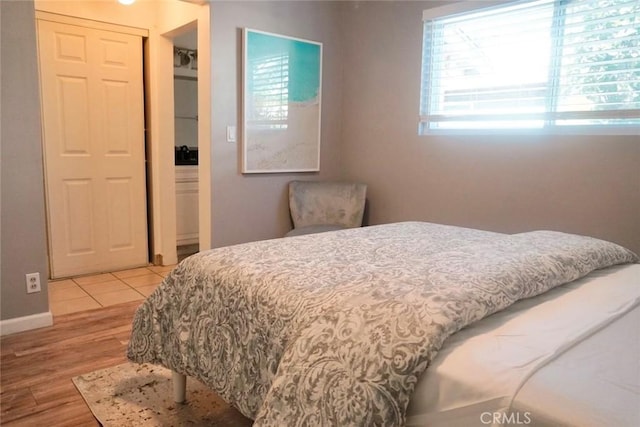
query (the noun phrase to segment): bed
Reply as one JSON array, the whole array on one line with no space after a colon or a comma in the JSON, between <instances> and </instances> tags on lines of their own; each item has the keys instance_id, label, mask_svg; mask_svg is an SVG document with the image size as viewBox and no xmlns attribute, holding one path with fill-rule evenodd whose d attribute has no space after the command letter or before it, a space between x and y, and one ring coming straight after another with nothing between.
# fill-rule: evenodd
<instances>
[{"instance_id":1,"label":"bed","mask_svg":"<svg viewBox=\"0 0 640 427\"><path fill-rule=\"evenodd\" d=\"M194 377L207 385L258 425L425 425L575 424L575 408L594 426L601 420L628 422L638 421L639 371L637 353L639 334L637 322L640 288L638 256L620 246L594 238L550 231L538 231L511 235L421 222L405 222L235 245L203 252L181 262L136 312L128 352L130 361L159 364L175 371L177 378ZM601 360L603 346L623 345L613 364L590 364L584 360ZM599 410L602 397L614 397L623 409L616 411ZM609 385L586 393L584 377Z\"/></svg>"}]
</instances>

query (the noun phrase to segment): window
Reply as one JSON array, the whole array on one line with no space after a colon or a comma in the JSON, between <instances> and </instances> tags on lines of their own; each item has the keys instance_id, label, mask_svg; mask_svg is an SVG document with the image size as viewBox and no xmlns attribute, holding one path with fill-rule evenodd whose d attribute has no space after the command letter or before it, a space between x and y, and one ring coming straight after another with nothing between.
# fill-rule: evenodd
<instances>
[{"instance_id":1,"label":"window","mask_svg":"<svg viewBox=\"0 0 640 427\"><path fill-rule=\"evenodd\" d=\"M255 114L247 119L262 129L287 129L289 88L289 54L282 54L259 58L250 64L250 77L249 81L253 96L249 101L253 106L247 110Z\"/></svg>"},{"instance_id":2,"label":"window","mask_svg":"<svg viewBox=\"0 0 640 427\"><path fill-rule=\"evenodd\" d=\"M640 125L640 0L538 0L509 3L473 11L434 18L429 17L430 10L425 11L424 26L420 129L421 135L437 130L521 129L550 129L554 131L605 128L608 133L637 133Z\"/></svg>"}]
</instances>

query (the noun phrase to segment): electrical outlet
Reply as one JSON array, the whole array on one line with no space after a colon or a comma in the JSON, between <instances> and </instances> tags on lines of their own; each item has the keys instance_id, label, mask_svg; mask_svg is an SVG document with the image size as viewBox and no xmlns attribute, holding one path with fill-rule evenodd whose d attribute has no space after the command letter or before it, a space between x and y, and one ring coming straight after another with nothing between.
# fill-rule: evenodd
<instances>
[{"instance_id":1,"label":"electrical outlet","mask_svg":"<svg viewBox=\"0 0 640 427\"><path fill-rule=\"evenodd\" d=\"M39 292L41 291L40 274L38 273L28 273L30 274L26 274L26 281L27 293L32 293Z\"/></svg>"}]
</instances>

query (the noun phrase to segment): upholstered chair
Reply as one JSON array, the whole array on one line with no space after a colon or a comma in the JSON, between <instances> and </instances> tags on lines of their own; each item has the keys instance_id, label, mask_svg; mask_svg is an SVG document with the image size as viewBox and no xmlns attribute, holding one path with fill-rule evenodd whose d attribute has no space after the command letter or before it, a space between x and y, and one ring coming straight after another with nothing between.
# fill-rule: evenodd
<instances>
[{"instance_id":1,"label":"upholstered chair","mask_svg":"<svg viewBox=\"0 0 640 427\"><path fill-rule=\"evenodd\" d=\"M361 183L314 181L291 181L289 185L289 207L294 228L285 236L292 236L359 227L362 225L364 212L367 186Z\"/></svg>"}]
</instances>

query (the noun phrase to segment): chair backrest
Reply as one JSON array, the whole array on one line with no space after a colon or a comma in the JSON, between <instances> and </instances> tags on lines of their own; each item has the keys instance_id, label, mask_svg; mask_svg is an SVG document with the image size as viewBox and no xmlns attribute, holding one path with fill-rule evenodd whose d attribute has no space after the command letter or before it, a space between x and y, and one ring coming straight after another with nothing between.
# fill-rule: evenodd
<instances>
[{"instance_id":1,"label":"chair backrest","mask_svg":"<svg viewBox=\"0 0 640 427\"><path fill-rule=\"evenodd\" d=\"M365 205L367 185L359 183L310 181L291 181L289 185L289 205L294 228L304 227L314 225L338 225L347 228L361 227L362 223Z\"/></svg>"}]
</instances>

